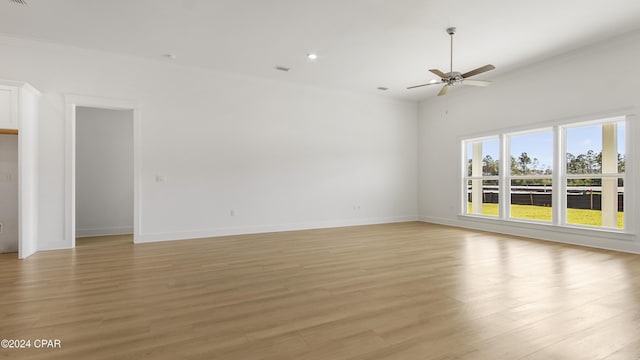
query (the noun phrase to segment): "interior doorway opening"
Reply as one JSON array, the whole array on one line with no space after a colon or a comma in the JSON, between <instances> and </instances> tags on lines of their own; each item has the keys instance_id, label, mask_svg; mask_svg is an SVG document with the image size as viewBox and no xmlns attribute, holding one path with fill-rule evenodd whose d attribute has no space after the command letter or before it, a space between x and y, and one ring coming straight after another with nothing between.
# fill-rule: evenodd
<instances>
[{"instance_id":1,"label":"interior doorway opening","mask_svg":"<svg viewBox=\"0 0 640 360\"><path fill-rule=\"evenodd\" d=\"M140 233L139 188L140 184L139 151L140 124L139 105L134 101L71 95L66 95L66 119L65 124L66 142L65 157L66 161L65 178L65 241L70 249L76 247L76 237L123 234L128 232L134 243ZM92 127L100 134L99 144L102 149L102 155L95 155L96 150L86 150L84 145L86 130ZM118 134L118 126L109 127L113 118L121 118L121 129L128 128L128 135ZM104 191L106 186L115 199L105 197L96 193ZM129 158L123 160L108 153L119 151ZM85 122L88 113L98 124L89 125ZM126 142L127 151L120 151L114 148ZM130 221L122 222L123 217L113 212L122 212ZM87 175L87 165L90 172L97 171L102 175ZM95 218L100 215L109 217L109 222ZM89 206L91 214L85 214L85 205ZM124 166L118 167L117 161L125 162ZM113 133L111 138L104 136L107 132ZM119 184L128 184L125 190ZM116 177L114 172L124 172ZM118 207L114 204L125 204ZM78 164L83 167L79 171ZM89 160L84 159L88 154ZM79 210L84 213L78 215Z\"/></svg>"},{"instance_id":2,"label":"interior doorway opening","mask_svg":"<svg viewBox=\"0 0 640 360\"><path fill-rule=\"evenodd\" d=\"M76 238L86 238L99 239L108 236L133 234L133 196L134 191L133 178L133 110L125 109L109 109L79 106L76 109L76 230Z\"/></svg>"}]
</instances>

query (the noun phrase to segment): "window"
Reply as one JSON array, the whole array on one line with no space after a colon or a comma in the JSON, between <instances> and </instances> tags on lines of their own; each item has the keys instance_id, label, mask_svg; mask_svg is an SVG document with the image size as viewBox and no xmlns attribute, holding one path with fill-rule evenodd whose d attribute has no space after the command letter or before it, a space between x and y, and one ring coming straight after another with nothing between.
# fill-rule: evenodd
<instances>
[{"instance_id":1,"label":"window","mask_svg":"<svg viewBox=\"0 0 640 360\"><path fill-rule=\"evenodd\" d=\"M625 118L619 117L595 121L549 127L514 133L505 133L479 138L462 140L463 158L462 201L464 214L510 220L544 223L562 226L623 230L625 201L624 190L625 178Z\"/></svg>"},{"instance_id":2,"label":"window","mask_svg":"<svg viewBox=\"0 0 640 360\"><path fill-rule=\"evenodd\" d=\"M602 123L566 127L566 161L563 182L566 186L566 223L575 225L596 226L624 229L624 184L625 162L625 125L622 120Z\"/></svg>"},{"instance_id":3,"label":"window","mask_svg":"<svg viewBox=\"0 0 640 360\"><path fill-rule=\"evenodd\" d=\"M553 133L551 129L522 134L508 135L510 152L510 169L507 181L510 187L510 202L509 213L511 218L548 222L552 222L552 195Z\"/></svg>"}]
</instances>

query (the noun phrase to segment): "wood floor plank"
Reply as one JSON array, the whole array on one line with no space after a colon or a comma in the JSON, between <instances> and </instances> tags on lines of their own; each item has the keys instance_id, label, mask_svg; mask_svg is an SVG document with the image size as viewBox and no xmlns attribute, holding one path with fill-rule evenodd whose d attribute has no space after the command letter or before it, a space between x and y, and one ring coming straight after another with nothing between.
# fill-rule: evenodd
<instances>
[{"instance_id":1,"label":"wood floor plank","mask_svg":"<svg viewBox=\"0 0 640 360\"><path fill-rule=\"evenodd\" d=\"M41 252L21 262L12 254L0 254L0 339L61 339L61 349L0 349L1 359L290 359L301 360L462 359L640 359L640 256L417 222L403 223L236 236L134 245L128 236L78 239L76 250Z\"/></svg>"}]
</instances>

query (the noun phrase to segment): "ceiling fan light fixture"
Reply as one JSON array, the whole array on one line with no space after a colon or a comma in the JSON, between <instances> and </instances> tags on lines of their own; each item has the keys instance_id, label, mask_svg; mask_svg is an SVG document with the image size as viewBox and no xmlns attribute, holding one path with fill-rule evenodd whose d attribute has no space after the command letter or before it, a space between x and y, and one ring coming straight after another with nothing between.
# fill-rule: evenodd
<instances>
[{"instance_id":1,"label":"ceiling fan light fixture","mask_svg":"<svg viewBox=\"0 0 640 360\"><path fill-rule=\"evenodd\" d=\"M441 83L445 84L437 96L445 95L448 92L450 87L460 84L464 84L464 81L468 78L495 69L495 66L489 64L464 73L453 71L453 37L456 32L456 27L450 27L446 29L446 31L450 37L450 72L445 73L437 69L429 69L430 72L440 77L440 80L433 79L426 83L409 87L406 89L412 89L436 84ZM467 81L467 85L478 86L485 87L492 83L488 81L471 80Z\"/></svg>"},{"instance_id":2,"label":"ceiling fan light fixture","mask_svg":"<svg viewBox=\"0 0 640 360\"><path fill-rule=\"evenodd\" d=\"M316 53L308 53L307 56L308 59L314 61L312 60L317 60L318 56Z\"/></svg>"}]
</instances>

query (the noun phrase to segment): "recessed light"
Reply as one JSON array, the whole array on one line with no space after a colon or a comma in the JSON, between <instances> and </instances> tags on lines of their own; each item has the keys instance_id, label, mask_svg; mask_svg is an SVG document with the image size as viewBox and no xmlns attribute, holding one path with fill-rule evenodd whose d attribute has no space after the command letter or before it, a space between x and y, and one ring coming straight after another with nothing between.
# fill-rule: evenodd
<instances>
[{"instance_id":1,"label":"recessed light","mask_svg":"<svg viewBox=\"0 0 640 360\"><path fill-rule=\"evenodd\" d=\"M383 87L381 86L376 88L379 90L384 91L388 90L388 89L387 87Z\"/></svg>"},{"instance_id":2,"label":"recessed light","mask_svg":"<svg viewBox=\"0 0 640 360\"><path fill-rule=\"evenodd\" d=\"M316 60L318 57L318 55L314 53L308 53L307 56L308 59L311 60Z\"/></svg>"},{"instance_id":3,"label":"recessed light","mask_svg":"<svg viewBox=\"0 0 640 360\"><path fill-rule=\"evenodd\" d=\"M276 66L275 69L281 71L287 72L291 69L288 67L280 66Z\"/></svg>"},{"instance_id":4,"label":"recessed light","mask_svg":"<svg viewBox=\"0 0 640 360\"><path fill-rule=\"evenodd\" d=\"M170 60L174 60L176 59L176 55L171 53L167 53L162 56Z\"/></svg>"}]
</instances>

